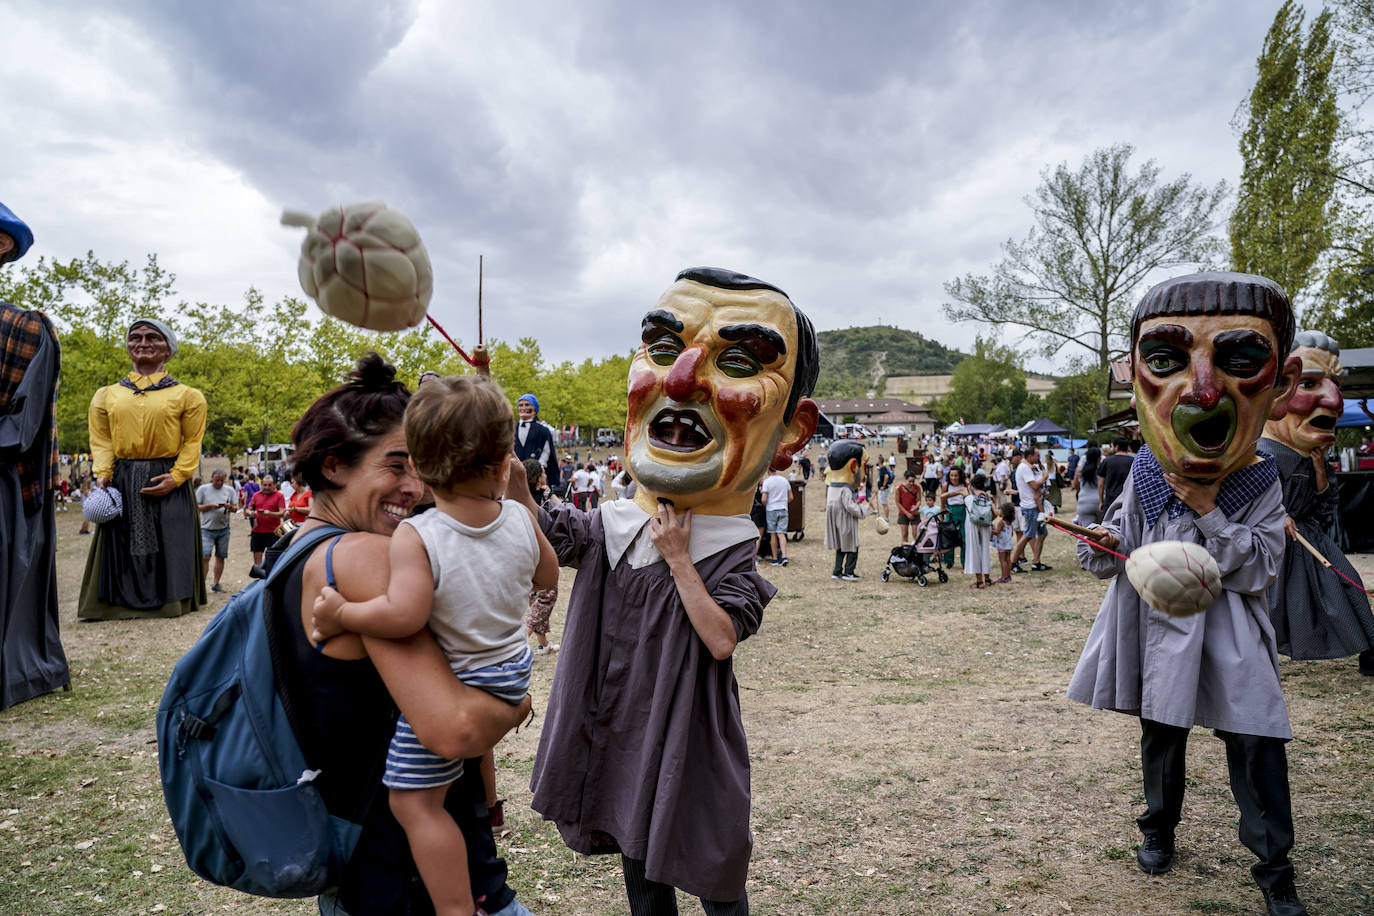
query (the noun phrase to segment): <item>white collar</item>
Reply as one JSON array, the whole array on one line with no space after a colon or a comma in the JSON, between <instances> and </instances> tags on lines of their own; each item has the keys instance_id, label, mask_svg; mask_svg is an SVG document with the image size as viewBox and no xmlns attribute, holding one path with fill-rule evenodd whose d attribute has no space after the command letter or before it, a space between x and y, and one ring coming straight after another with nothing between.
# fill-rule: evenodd
<instances>
[{"instance_id":1,"label":"white collar","mask_svg":"<svg viewBox=\"0 0 1374 916\"><path fill-rule=\"evenodd\" d=\"M633 569L639 569L663 559L646 531L651 517L631 499L619 499L601 504L600 508L609 565L613 568L625 557ZM723 516L693 515L688 554L694 564L727 548L758 537L758 530L748 515Z\"/></svg>"}]
</instances>

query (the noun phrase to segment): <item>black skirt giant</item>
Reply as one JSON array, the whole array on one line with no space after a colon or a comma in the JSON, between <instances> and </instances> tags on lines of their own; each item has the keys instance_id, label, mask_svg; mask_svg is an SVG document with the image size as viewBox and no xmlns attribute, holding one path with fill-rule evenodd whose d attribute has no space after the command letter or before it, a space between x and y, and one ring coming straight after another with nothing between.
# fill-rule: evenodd
<instances>
[{"instance_id":1,"label":"black skirt giant","mask_svg":"<svg viewBox=\"0 0 1374 916\"><path fill-rule=\"evenodd\" d=\"M199 519L189 480L163 498L148 498L139 493L152 477L170 471L174 458L143 459L116 459L112 483L123 496L123 513L118 519L98 526L89 554L78 607L79 619L124 619L144 617L173 617L188 613L206 602L199 549Z\"/></svg>"}]
</instances>

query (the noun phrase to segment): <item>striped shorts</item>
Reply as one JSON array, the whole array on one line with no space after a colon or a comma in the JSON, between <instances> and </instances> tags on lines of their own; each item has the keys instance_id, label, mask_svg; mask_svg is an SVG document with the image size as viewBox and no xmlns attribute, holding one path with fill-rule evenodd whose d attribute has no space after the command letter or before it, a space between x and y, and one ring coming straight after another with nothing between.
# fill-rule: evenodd
<instances>
[{"instance_id":1,"label":"striped shorts","mask_svg":"<svg viewBox=\"0 0 1374 916\"><path fill-rule=\"evenodd\" d=\"M383 783L387 788L416 790L443 787L457 780L463 774L463 761L444 758L430 751L419 742L404 715L399 718L388 752ZM533 651L526 645L518 656L500 664L455 672L459 679L470 686L481 688L510 703L517 704L527 695L533 661Z\"/></svg>"}]
</instances>

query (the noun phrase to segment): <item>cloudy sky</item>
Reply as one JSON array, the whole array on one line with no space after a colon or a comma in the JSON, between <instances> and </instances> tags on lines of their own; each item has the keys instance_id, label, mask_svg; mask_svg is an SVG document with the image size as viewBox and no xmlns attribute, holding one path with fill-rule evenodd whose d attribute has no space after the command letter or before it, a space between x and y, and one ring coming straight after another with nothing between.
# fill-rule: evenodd
<instances>
[{"instance_id":1,"label":"cloudy sky","mask_svg":"<svg viewBox=\"0 0 1374 916\"><path fill-rule=\"evenodd\" d=\"M507 340L534 335L552 362L624 351L635 344L639 317L682 267L706 264L750 273L785 288L821 329L886 322L965 348L980 329L943 320L944 281L992 266L1005 239L1023 237L1031 223L1024 201L1047 165L1078 162L1096 147L1125 141L1162 166L1166 180L1188 171L1200 182L1237 181L1240 164L1230 120L1252 84L1256 57L1279 0L848 2L444 2L432 0L240 0L236 2L0 0L0 68L6 86L0 128L0 198L35 227L37 255L140 261L151 251L177 276L180 297L234 306L250 284L273 298L300 293L294 273L301 232L278 225L283 206L320 212L333 203L378 197L412 217L436 265L434 315L456 336L473 341L478 254L486 255L486 333Z\"/></svg>"}]
</instances>

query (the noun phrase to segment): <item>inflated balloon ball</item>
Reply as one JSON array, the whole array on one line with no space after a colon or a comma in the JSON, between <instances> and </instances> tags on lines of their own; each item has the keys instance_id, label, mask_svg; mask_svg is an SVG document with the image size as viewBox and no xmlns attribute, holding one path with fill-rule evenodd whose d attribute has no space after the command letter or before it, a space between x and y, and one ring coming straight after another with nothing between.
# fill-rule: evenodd
<instances>
[{"instance_id":1,"label":"inflated balloon ball","mask_svg":"<svg viewBox=\"0 0 1374 916\"><path fill-rule=\"evenodd\" d=\"M890 529L890 524L886 519L879 517L876 522L875 527L878 535L885 535Z\"/></svg>"},{"instance_id":2,"label":"inflated balloon ball","mask_svg":"<svg viewBox=\"0 0 1374 916\"><path fill-rule=\"evenodd\" d=\"M283 224L304 227L309 231L302 245L298 271L303 290L327 313L355 325L375 331L395 331L417 326L424 318L432 294L433 276L429 257L416 229L402 213L377 200L330 208L317 219L303 213L288 211L282 215Z\"/></svg>"},{"instance_id":3,"label":"inflated balloon ball","mask_svg":"<svg viewBox=\"0 0 1374 916\"><path fill-rule=\"evenodd\" d=\"M1217 563L1201 544L1176 541L1162 541L1141 546L1132 552L1126 563L1126 572L1128 579L1148 605L1170 616L1182 617L1194 615L1210 608L1222 593L1221 577Z\"/></svg>"}]
</instances>

